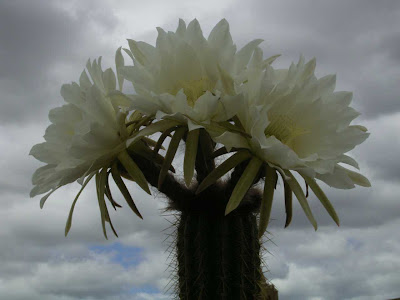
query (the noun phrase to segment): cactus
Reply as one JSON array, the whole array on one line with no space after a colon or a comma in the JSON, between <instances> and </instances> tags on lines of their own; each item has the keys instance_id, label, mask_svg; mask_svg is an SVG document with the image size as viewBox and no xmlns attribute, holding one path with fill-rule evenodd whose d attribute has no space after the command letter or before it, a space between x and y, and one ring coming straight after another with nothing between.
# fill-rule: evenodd
<instances>
[{"instance_id":1,"label":"cactus","mask_svg":"<svg viewBox=\"0 0 400 300\"><path fill-rule=\"evenodd\" d=\"M178 212L176 245L177 279L176 285L178 299L278 299L277 292L272 285L268 284L263 274L260 253L261 246L258 235L257 215L259 211L262 197L261 192L253 187L248 191L238 208L226 216L224 212L231 194L247 163L244 162L235 168L227 182L218 182L196 195L196 186L189 188L178 182L171 173L167 174L163 184L159 189L169 198L168 211ZM197 182L200 183L215 167L212 155L215 145L206 132L201 130L196 161ZM157 186L160 167L150 161L135 157L135 160L144 173L150 185ZM256 184L260 176L253 182Z\"/></svg>"}]
</instances>

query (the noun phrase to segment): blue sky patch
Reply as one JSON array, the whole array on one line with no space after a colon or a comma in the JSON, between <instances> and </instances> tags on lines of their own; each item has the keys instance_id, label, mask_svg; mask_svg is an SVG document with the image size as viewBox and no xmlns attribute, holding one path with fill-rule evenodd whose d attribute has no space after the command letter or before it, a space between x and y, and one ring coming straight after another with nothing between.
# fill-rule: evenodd
<instances>
[{"instance_id":1,"label":"blue sky patch","mask_svg":"<svg viewBox=\"0 0 400 300\"><path fill-rule=\"evenodd\" d=\"M90 250L100 254L112 254L112 261L121 265L126 268L138 265L142 261L143 257L142 253L143 249L142 248L127 246L117 242L110 245L105 246L101 245L88 247Z\"/></svg>"}]
</instances>

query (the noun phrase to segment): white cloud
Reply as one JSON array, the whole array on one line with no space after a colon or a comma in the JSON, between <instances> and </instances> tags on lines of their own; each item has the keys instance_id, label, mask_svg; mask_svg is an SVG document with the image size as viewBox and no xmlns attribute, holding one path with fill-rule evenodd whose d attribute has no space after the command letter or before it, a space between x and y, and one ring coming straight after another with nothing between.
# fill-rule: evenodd
<instances>
[{"instance_id":1,"label":"white cloud","mask_svg":"<svg viewBox=\"0 0 400 300\"><path fill-rule=\"evenodd\" d=\"M367 228L354 229L325 227L321 228L317 232L285 229L273 232L274 236L273 240L277 247L273 246L268 242L266 246L273 255L264 254L264 259L271 270L266 276L277 286L281 297L285 299L310 299L314 297L325 299L351 299L359 297L363 299L384 299L395 298L399 294L398 283L398 270L400 266L400 259L398 255L400 248L400 242L396 236L400 221L399 219L384 225ZM281 274L275 275L273 266L279 266L287 269Z\"/></svg>"}]
</instances>

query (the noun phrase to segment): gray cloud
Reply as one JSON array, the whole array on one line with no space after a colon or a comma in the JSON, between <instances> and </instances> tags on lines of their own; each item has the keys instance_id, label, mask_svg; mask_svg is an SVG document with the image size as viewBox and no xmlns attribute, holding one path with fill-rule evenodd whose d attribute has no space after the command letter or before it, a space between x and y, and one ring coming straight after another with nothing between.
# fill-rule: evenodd
<instances>
[{"instance_id":1,"label":"gray cloud","mask_svg":"<svg viewBox=\"0 0 400 300\"><path fill-rule=\"evenodd\" d=\"M43 108L48 108L60 103L59 89L62 83L78 79L78 71L82 70L88 57L93 56L97 57L108 50L101 38L113 32L116 20L113 15L108 13L107 7L92 6L89 1L68 11L59 7L56 2L40 1L1 1L0 6L0 48L0 83L2 107L0 114L0 123L28 121L37 118L36 113L40 112L41 119ZM70 74L75 74L73 78Z\"/></svg>"},{"instance_id":2,"label":"gray cloud","mask_svg":"<svg viewBox=\"0 0 400 300\"><path fill-rule=\"evenodd\" d=\"M397 255L400 244L392 241L392 236L397 230L399 224L398 220L385 226L376 226L368 230L325 227L321 228L321 232L309 233L299 230L277 230L274 234L273 240L277 247L267 242L267 246L274 256L267 255L263 256L267 262L272 262L269 266L280 266L288 269L284 278L274 275L274 268L267 274L281 292L280 296L286 299L310 299L314 298L331 299L388 299L397 297L399 293L397 271L400 261Z\"/></svg>"}]
</instances>

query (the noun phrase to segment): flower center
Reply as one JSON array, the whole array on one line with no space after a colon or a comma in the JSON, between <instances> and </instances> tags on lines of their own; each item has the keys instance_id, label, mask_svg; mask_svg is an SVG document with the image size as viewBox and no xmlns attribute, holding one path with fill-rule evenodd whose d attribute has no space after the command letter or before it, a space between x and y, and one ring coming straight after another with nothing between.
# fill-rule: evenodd
<instances>
[{"instance_id":1,"label":"flower center","mask_svg":"<svg viewBox=\"0 0 400 300\"><path fill-rule=\"evenodd\" d=\"M293 142L295 138L305 134L310 133L306 129L299 127L294 120L290 117L286 115L272 115L270 118L270 124L266 128L264 132L266 136L274 136L280 141L293 149Z\"/></svg>"},{"instance_id":2,"label":"flower center","mask_svg":"<svg viewBox=\"0 0 400 300\"><path fill-rule=\"evenodd\" d=\"M176 86L172 89L171 90L171 94L177 95L176 94L179 90L183 88L185 95L186 95L188 104L192 107L194 107L195 103L199 97L200 97L207 91L211 91L214 89L214 85L209 78L205 77L196 80L192 80L184 81L182 80L177 82Z\"/></svg>"}]
</instances>

